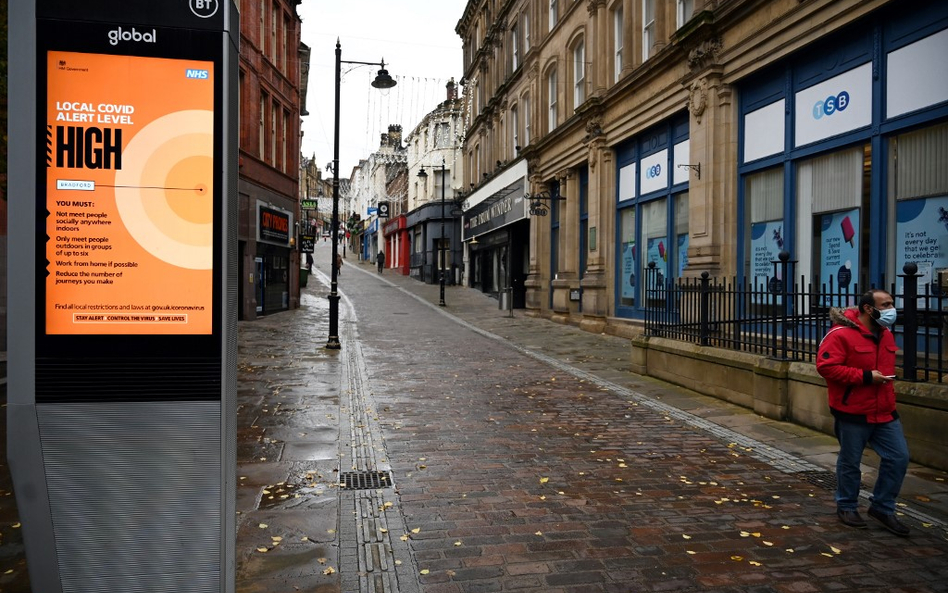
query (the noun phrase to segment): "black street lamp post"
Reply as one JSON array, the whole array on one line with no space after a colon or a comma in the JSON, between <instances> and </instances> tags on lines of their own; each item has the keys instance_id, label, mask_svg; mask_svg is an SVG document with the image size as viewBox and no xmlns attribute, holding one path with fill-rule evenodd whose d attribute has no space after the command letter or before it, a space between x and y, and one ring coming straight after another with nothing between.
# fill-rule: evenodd
<instances>
[{"instance_id":1,"label":"black street lamp post","mask_svg":"<svg viewBox=\"0 0 948 593\"><path fill-rule=\"evenodd\" d=\"M385 68L384 60L379 63L352 61L342 61L341 56L341 42L337 39L335 54L335 99L334 124L333 167L332 224L331 289L329 296L329 334L326 349L341 349L338 328L339 306L338 283L338 270L339 194L339 157L340 135L340 103L341 63L377 66L381 68L371 86L380 89L386 89L394 87L396 83Z\"/></svg>"},{"instance_id":2,"label":"black street lamp post","mask_svg":"<svg viewBox=\"0 0 948 593\"><path fill-rule=\"evenodd\" d=\"M440 269L440 297L439 306L446 306L445 299L445 266L446 262L445 251L445 187L447 183L446 174L446 164L442 157L441 172L441 237L439 247L439 254L436 259ZM417 176L423 179L427 179L427 173L422 166Z\"/></svg>"}]
</instances>

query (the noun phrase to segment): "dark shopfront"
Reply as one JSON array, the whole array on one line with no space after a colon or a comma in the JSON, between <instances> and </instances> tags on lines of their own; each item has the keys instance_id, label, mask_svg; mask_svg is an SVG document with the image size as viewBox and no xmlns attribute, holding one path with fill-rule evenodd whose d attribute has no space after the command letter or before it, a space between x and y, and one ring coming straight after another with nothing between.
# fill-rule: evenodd
<instances>
[{"instance_id":1,"label":"dark shopfront","mask_svg":"<svg viewBox=\"0 0 948 593\"><path fill-rule=\"evenodd\" d=\"M257 213L257 236L256 249L253 255L253 269L252 273L254 294L257 315L264 315L289 309L290 305L290 297L291 275L298 271L298 263L294 268L291 261L290 231L293 222L291 213L258 204Z\"/></svg>"},{"instance_id":2,"label":"dark shopfront","mask_svg":"<svg viewBox=\"0 0 948 593\"><path fill-rule=\"evenodd\" d=\"M527 202L524 198L525 179L521 178L515 182L500 189L464 213L463 221L464 239L468 242L470 269L468 280L469 286L494 295L512 288L512 303L514 308L524 308L526 303L526 293L525 282L529 268L529 248L530 224L527 212Z\"/></svg>"}]
</instances>

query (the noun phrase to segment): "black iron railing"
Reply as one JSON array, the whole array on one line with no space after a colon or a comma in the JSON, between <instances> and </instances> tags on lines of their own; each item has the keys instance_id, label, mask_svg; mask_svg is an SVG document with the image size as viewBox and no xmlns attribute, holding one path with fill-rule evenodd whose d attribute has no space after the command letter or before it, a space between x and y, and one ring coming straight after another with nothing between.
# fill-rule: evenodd
<instances>
[{"instance_id":1,"label":"black iron railing","mask_svg":"<svg viewBox=\"0 0 948 593\"><path fill-rule=\"evenodd\" d=\"M706 271L700 278L665 280L653 263L647 268L644 309L646 334L710 346L764 355L779 359L814 362L821 338L831 326L830 309L855 306L864 290L855 285L843 287L835 286L832 281L816 286L802 279L792 284L778 279L795 278L795 264L784 251L779 261L773 262L775 273L765 282L739 282L735 279L710 278ZM895 299L899 317L894 332L900 349L899 364L903 381L948 382L948 296L935 282L927 283L919 290L916 264L905 264L899 293L895 283L888 289Z\"/></svg>"}]
</instances>

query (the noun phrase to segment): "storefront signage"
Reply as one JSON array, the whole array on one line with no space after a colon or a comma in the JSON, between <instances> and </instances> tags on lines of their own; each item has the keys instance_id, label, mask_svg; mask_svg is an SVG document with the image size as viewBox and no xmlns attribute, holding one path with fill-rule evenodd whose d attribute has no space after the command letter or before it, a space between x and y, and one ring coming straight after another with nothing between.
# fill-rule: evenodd
<instances>
[{"instance_id":1,"label":"storefront signage","mask_svg":"<svg viewBox=\"0 0 948 593\"><path fill-rule=\"evenodd\" d=\"M691 170L688 165L691 165L690 156L690 141L686 140L673 146L673 161L675 165L673 175L673 185L684 183L689 181L689 174Z\"/></svg>"},{"instance_id":2,"label":"storefront signage","mask_svg":"<svg viewBox=\"0 0 948 593\"><path fill-rule=\"evenodd\" d=\"M751 276L750 281L756 302L770 302L770 298L763 292L778 288L780 271L781 267L777 266L776 278L774 274L775 268L773 262L778 260L778 255L784 248L784 225L782 220L755 223L751 225Z\"/></svg>"},{"instance_id":3,"label":"storefront signage","mask_svg":"<svg viewBox=\"0 0 948 593\"><path fill-rule=\"evenodd\" d=\"M636 288L636 246L634 240L623 243L621 265L622 272L620 277L621 289L621 297L624 299L634 299Z\"/></svg>"},{"instance_id":4,"label":"storefront signage","mask_svg":"<svg viewBox=\"0 0 948 593\"><path fill-rule=\"evenodd\" d=\"M743 142L744 153L743 162L747 163L755 160L783 152L785 148L785 99L780 100L744 115Z\"/></svg>"},{"instance_id":5,"label":"storefront signage","mask_svg":"<svg viewBox=\"0 0 948 593\"><path fill-rule=\"evenodd\" d=\"M45 141L49 158L46 169L46 283L46 335L210 334L212 330L214 179L214 69L213 62L57 51L46 53L47 94ZM207 73L202 79L187 76L191 70Z\"/></svg>"},{"instance_id":6,"label":"storefront signage","mask_svg":"<svg viewBox=\"0 0 948 593\"><path fill-rule=\"evenodd\" d=\"M641 191L642 195L655 191L666 189L668 186L668 150L665 149L657 153L649 156L642 159L640 164L641 168L640 183Z\"/></svg>"},{"instance_id":7,"label":"storefront signage","mask_svg":"<svg viewBox=\"0 0 948 593\"><path fill-rule=\"evenodd\" d=\"M311 200L307 199L301 201L301 209L306 210L318 210L318 205L316 200Z\"/></svg>"},{"instance_id":8,"label":"storefront signage","mask_svg":"<svg viewBox=\"0 0 948 593\"><path fill-rule=\"evenodd\" d=\"M890 118L944 102L948 99L948 77L943 76L944 58L948 53L948 28L890 53L887 57L886 110L886 117Z\"/></svg>"},{"instance_id":9,"label":"storefront signage","mask_svg":"<svg viewBox=\"0 0 948 593\"><path fill-rule=\"evenodd\" d=\"M801 146L870 125L872 118L872 74L871 63L867 63L854 69L796 93L795 100L795 146Z\"/></svg>"},{"instance_id":10,"label":"storefront signage","mask_svg":"<svg viewBox=\"0 0 948 593\"><path fill-rule=\"evenodd\" d=\"M314 253L314 251L316 240L316 235L300 235L300 251L303 253Z\"/></svg>"},{"instance_id":11,"label":"storefront signage","mask_svg":"<svg viewBox=\"0 0 948 593\"><path fill-rule=\"evenodd\" d=\"M618 202L636 198L636 163L631 163L619 169L618 198Z\"/></svg>"},{"instance_id":12,"label":"storefront signage","mask_svg":"<svg viewBox=\"0 0 948 593\"><path fill-rule=\"evenodd\" d=\"M515 183L497 192L496 197L485 200L464 214L463 220L465 237L471 237L500 228L527 217L527 202L524 198L524 180L521 179Z\"/></svg>"},{"instance_id":13,"label":"storefront signage","mask_svg":"<svg viewBox=\"0 0 948 593\"><path fill-rule=\"evenodd\" d=\"M918 280L919 294L925 294L926 288L936 292L937 285L927 286L938 281L938 271L948 270L948 197L942 196L931 198L899 201L896 208L896 272L901 275L903 267L906 263L915 263L921 276ZM903 290L904 279L897 278L896 292L900 294Z\"/></svg>"},{"instance_id":14,"label":"storefront signage","mask_svg":"<svg viewBox=\"0 0 948 593\"><path fill-rule=\"evenodd\" d=\"M823 247L820 253L820 281L829 288L831 278L834 292L849 292L858 283L860 244L860 210L856 208L851 210L822 215L821 226L821 239ZM853 299L843 302L830 296L826 304L832 306L848 306L856 304Z\"/></svg>"},{"instance_id":15,"label":"storefront signage","mask_svg":"<svg viewBox=\"0 0 948 593\"><path fill-rule=\"evenodd\" d=\"M289 241L290 216L286 213L262 206L260 206L258 213L258 222L259 236L260 240L273 242L286 245Z\"/></svg>"}]
</instances>

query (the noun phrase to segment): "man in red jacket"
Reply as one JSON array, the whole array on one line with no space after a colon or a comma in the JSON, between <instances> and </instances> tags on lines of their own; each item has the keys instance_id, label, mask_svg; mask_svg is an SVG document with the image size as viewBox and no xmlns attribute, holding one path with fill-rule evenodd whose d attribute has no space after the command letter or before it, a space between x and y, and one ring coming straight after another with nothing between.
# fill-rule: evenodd
<instances>
[{"instance_id":1,"label":"man in red jacket","mask_svg":"<svg viewBox=\"0 0 948 593\"><path fill-rule=\"evenodd\" d=\"M907 536L910 530L895 517L895 500L899 493L909 462L909 454L896 407L893 381L895 374L896 347L891 328L896 319L893 297L884 290L872 290L862 295L856 308L830 310L834 324L821 342L816 363L818 372L827 382L830 409L835 419L835 430L840 446L837 464L837 515L842 523L857 528L868 527L857 510L861 478L860 461L865 447L868 443L881 459L878 475L867 513L890 531L900 536Z\"/></svg>"}]
</instances>

